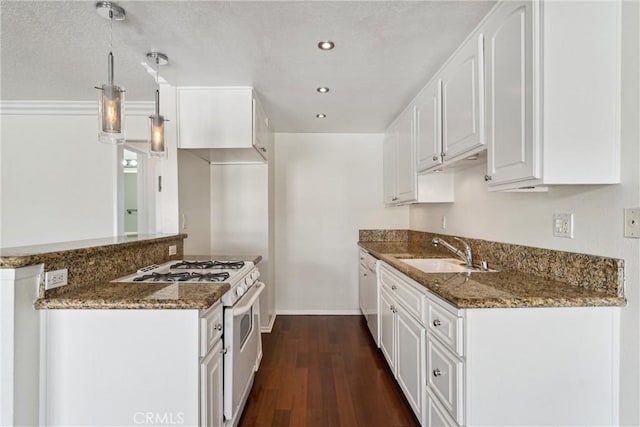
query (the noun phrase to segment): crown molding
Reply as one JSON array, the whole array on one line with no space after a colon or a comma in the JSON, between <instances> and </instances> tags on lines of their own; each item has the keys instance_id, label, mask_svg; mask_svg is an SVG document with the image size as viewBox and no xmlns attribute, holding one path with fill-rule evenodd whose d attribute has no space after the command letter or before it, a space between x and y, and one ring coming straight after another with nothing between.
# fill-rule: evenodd
<instances>
[{"instance_id":1,"label":"crown molding","mask_svg":"<svg viewBox=\"0 0 640 427\"><path fill-rule=\"evenodd\" d=\"M97 101L0 101L0 114L5 115L56 115L97 116L98 108ZM125 114L135 116L147 116L154 113L154 102L148 101L131 101L125 103Z\"/></svg>"}]
</instances>

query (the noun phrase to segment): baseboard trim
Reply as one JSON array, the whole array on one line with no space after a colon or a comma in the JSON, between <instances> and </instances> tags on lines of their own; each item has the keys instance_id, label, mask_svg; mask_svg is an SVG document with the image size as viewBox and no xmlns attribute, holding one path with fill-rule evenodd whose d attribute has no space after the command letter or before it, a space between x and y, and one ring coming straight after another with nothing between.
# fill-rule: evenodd
<instances>
[{"instance_id":1,"label":"baseboard trim","mask_svg":"<svg viewBox=\"0 0 640 427\"><path fill-rule=\"evenodd\" d=\"M277 310L277 315L362 315L361 311L358 309L354 309L350 310Z\"/></svg>"},{"instance_id":2,"label":"baseboard trim","mask_svg":"<svg viewBox=\"0 0 640 427\"><path fill-rule=\"evenodd\" d=\"M277 315L275 312L274 314L271 318L271 320L268 325L264 326L261 327L261 333L271 333L274 324L276 319Z\"/></svg>"}]
</instances>

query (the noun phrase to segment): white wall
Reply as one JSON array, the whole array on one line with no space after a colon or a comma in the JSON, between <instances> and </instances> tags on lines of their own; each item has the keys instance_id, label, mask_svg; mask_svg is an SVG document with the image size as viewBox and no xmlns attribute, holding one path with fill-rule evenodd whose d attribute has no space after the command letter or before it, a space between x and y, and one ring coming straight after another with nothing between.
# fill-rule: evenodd
<instances>
[{"instance_id":1,"label":"white wall","mask_svg":"<svg viewBox=\"0 0 640 427\"><path fill-rule=\"evenodd\" d=\"M275 135L275 160L276 307L278 313L358 313L358 273L357 252L358 230L365 228L393 228L406 229L409 224L407 207L385 208L382 202L382 134L287 134Z\"/></svg>"},{"instance_id":2,"label":"white wall","mask_svg":"<svg viewBox=\"0 0 640 427\"><path fill-rule=\"evenodd\" d=\"M188 237L184 242L184 255L205 255L210 253L211 240L210 236L211 216L211 207L210 194L211 188L209 163L203 160L188 150L179 150L177 154L178 160L178 189L180 225L180 233L188 233Z\"/></svg>"},{"instance_id":3,"label":"white wall","mask_svg":"<svg viewBox=\"0 0 640 427\"><path fill-rule=\"evenodd\" d=\"M1 219L0 246L5 247L73 240L110 236L114 234L115 220L114 204L116 187L115 173L116 147L97 142L97 116L77 115L2 115L1 117L1 199L0 213Z\"/></svg>"},{"instance_id":4,"label":"white wall","mask_svg":"<svg viewBox=\"0 0 640 427\"><path fill-rule=\"evenodd\" d=\"M640 240L623 238L623 208L640 207L640 129L640 67L638 63L640 55L640 8L637 2L623 2L622 118L622 184L607 186L569 186L553 188L547 193L530 194L514 193L488 193L484 182L485 166L481 165L456 173L455 204L413 205L410 210L410 225L411 229L561 250L622 258L625 262L627 306L621 311L621 381L620 396L622 425L640 425L639 405L640 399L640 332ZM556 238L552 233L552 217L554 213L574 213L575 235L573 239ZM441 230L441 218L446 215L447 230Z\"/></svg>"}]
</instances>

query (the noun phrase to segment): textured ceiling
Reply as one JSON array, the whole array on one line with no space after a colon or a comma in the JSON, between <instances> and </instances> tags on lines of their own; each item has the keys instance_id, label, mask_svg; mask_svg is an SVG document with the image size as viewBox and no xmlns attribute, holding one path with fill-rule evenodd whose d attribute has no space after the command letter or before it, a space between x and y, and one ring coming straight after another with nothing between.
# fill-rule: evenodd
<instances>
[{"instance_id":1,"label":"textured ceiling","mask_svg":"<svg viewBox=\"0 0 640 427\"><path fill-rule=\"evenodd\" d=\"M142 67L146 51L157 50L169 55L170 65L161 68L160 74L172 85L235 86L255 86L276 130L283 132L381 132L428 80L489 10L495 1L305 1L256 1L123 1L116 3L126 9L127 19L114 25L115 81L126 88L128 100L152 100L154 85L152 77ZM95 13L94 1L1 1L0 5L1 25L0 30L1 56L0 97L4 100L91 100L97 97L94 87L98 80L105 80L109 22ZM335 40L336 48L330 52L319 51L317 42L325 39ZM328 86L332 91L323 95L316 92L317 86ZM327 113L327 119L316 120L315 113Z\"/></svg>"}]
</instances>

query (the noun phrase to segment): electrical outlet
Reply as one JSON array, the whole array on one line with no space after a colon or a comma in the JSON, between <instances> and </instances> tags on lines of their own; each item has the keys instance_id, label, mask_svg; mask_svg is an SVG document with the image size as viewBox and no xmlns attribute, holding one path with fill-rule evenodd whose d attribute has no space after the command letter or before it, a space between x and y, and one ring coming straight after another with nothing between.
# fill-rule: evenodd
<instances>
[{"instance_id":1,"label":"electrical outlet","mask_svg":"<svg viewBox=\"0 0 640 427\"><path fill-rule=\"evenodd\" d=\"M169 248L169 256L176 255L177 253L177 246L175 245L170 245Z\"/></svg>"},{"instance_id":2,"label":"electrical outlet","mask_svg":"<svg viewBox=\"0 0 640 427\"><path fill-rule=\"evenodd\" d=\"M632 209L624 209L624 237L633 238L640 238L640 208L636 208Z\"/></svg>"},{"instance_id":3,"label":"electrical outlet","mask_svg":"<svg viewBox=\"0 0 640 427\"><path fill-rule=\"evenodd\" d=\"M441 229L444 230L446 229L446 216L443 215L441 218Z\"/></svg>"},{"instance_id":4,"label":"electrical outlet","mask_svg":"<svg viewBox=\"0 0 640 427\"><path fill-rule=\"evenodd\" d=\"M573 214L569 213L562 214L554 214L554 226L553 233L555 237L573 238Z\"/></svg>"},{"instance_id":5,"label":"electrical outlet","mask_svg":"<svg viewBox=\"0 0 640 427\"><path fill-rule=\"evenodd\" d=\"M45 289L48 290L67 285L68 275L68 270L66 269L54 270L56 271L45 272Z\"/></svg>"}]
</instances>

